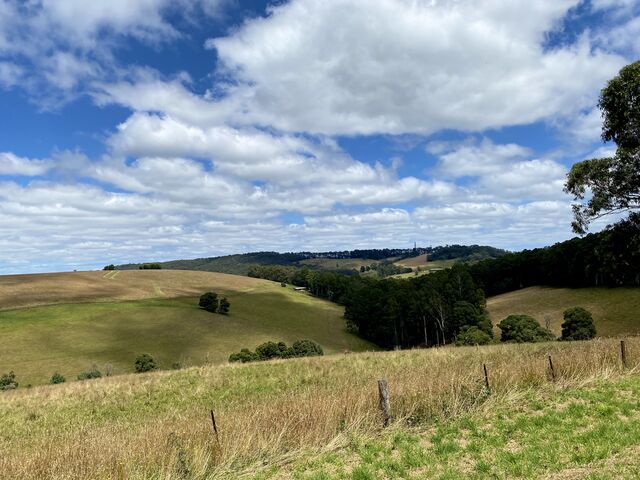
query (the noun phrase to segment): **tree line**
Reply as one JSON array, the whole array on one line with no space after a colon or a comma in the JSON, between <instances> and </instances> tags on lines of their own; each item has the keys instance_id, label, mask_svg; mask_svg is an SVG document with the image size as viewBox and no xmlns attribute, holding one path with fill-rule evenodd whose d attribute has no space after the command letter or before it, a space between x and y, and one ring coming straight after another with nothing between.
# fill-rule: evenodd
<instances>
[{"instance_id":1,"label":"tree line","mask_svg":"<svg viewBox=\"0 0 640 480\"><path fill-rule=\"evenodd\" d=\"M640 214L634 213L627 218L598 233L589 234L581 238L576 238L547 247L506 254L496 259L485 260L470 266L469 270L476 283L489 296L537 285L560 287L575 287L640 285Z\"/></svg>"}]
</instances>

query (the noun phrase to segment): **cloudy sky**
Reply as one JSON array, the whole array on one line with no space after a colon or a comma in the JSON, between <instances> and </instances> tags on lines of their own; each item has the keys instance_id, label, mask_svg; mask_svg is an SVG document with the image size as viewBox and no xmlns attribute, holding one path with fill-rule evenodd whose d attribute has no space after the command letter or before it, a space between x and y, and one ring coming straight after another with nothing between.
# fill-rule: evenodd
<instances>
[{"instance_id":1,"label":"cloudy sky","mask_svg":"<svg viewBox=\"0 0 640 480\"><path fill-rule=\"evenodd\" d=\"M574 162L612 151L599 139L601 116L595 106L600 88L624 65L640 57L640 0L297 0L272 2L235 0L0 0L0 273L87 269L111 263L189 258L261 250L298 251L450 244L488 244L513 250L544 245L571 237L571 198L562 192L565 174Z\"/></svg>"}]
</instances>

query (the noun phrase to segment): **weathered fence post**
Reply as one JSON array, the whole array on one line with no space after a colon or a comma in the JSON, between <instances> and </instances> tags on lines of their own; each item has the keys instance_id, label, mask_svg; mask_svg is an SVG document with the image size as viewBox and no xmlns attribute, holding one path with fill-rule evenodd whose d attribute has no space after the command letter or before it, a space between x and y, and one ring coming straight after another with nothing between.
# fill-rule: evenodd
<instances>
[{"instance_id":1,"label":"weathered fence post","mask_svg":"<svg viewBox=\"0 0 640 480\"><path fill-rule=\"evenodd\" d=\"M485 384L487 391L490 391L490 385L489 381L488 372L486 364L483 364L483 365Z\"/></svg>"},{"instance_id":2,"label":"weathered fence post","mask_svg":"<svg viewBox=\"0 0 640 480\"><path fill-rule=\"evenodd\" d=\"M621 358L623 366L625 369L627 367L627 363L626 352L625 341L623 340L620 341Z\"/></svg>"},{"instance_id":3,"label":"weathered fence post","mask_svg":"<svg viewBox=\"0 0 640 480\"><path fill-rule=\"evenodd\" d=\"M217 445L220 447L220 443L219 438L217 427L213 410L211 410L211 418L213 429L213 431Z\"/></svg>"},{"instance_id":4,"label":"weathered fence post","mask_svg":"<svg viewBox=\"0 0 640 480\"><path fill-rule=\"evenodd\" d=\"M554 383L556 380L556 376L554 366L552 360L551 355L548 355L548 361L550 369L552 380Z\"/></svg>"},{"instance_id":5,"label":"weathered fence post","mask_svg":"<svg viewBox=\"0 0 640 480\"><path fill-rule=\"evenodd\" d=\"M383 426L387 427L389 424L391 416L390 402L390 398L387 381L383 379L378 380L379 400L379 406L383 419Z\"/></svg>"}]
</instances>

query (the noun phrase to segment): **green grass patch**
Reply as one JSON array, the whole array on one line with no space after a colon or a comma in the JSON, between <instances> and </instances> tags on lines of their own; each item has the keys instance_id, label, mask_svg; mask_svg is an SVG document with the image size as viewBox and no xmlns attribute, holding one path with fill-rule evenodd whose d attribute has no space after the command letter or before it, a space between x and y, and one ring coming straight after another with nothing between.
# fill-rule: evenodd
<instances>
[{"instance_id":1,"label":"green grass patch","mask_svg":"<svg viewBox=\"0 0 640 480\"><path fill-rule=\"evenodd\" d=\"M232 304L230 315L213 314L198 308L198 298L151 299L135 301L57 305L0 311L0 372L15 370L21 385L47 383L53 372L60 371L69 381L95 363L104 374L109 364L115 373L132 372L135 357L141 353L150 353L162 368L169 368L177 362L187 365L225 362L230 354L244 347L251 348L267 340L292 342L298 339L309 338L319 343L327 353L373 349L372 345L346 332L341 307L277 285L267 290L263 289L247 292L225 292Z\"/></svg>"}]
</instances>

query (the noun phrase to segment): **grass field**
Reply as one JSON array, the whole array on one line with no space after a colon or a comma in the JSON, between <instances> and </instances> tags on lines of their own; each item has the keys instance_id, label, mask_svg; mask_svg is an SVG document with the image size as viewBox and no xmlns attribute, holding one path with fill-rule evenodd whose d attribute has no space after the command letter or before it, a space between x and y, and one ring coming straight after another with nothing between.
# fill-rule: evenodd
<instances>
[{"instance_id":1,"label":"grass field","mask_svg":"<svg viewBox=\"0 0 640 480\"><path fill-rule=\"evenodd\" d=\"M0 309L5 309L30 306L68 303L134 300L153 298L171 298L185 296L195 296L207 290L245 291L271 288L273 283L258 279L219 273L173 270L117 270L115 271L96 271L0 276Z\"/></svg>"},{"instance_id":2,"label":"grass field","mask_svg":"<svg viewBox=\"0 0 640 480\"><path fill-rule=\"evenodd\" d=\"M593 315L598 335L605 336L640 334L640 288L587 288L575 289L559 288L532 287L492 297L487 300L487 307L494 324L498 322L510 314L527 314L533 316L543 325L546 314L551 318L551 331L560 336L563 319L562 314L565 309L576 306L580 306L589 310Z\"/></svg>"},{"instance_id":3,"label":"grass field","mask_svg":"<svg viewBox=\"0 0 640 480\"><path fill-rule=\"evenodd\" d=\"M305 265L325 270L359 270L361 266L368 266L379 261L375 260L367 259L340 259L318 258L311 259L306 259L299 262L301 266Z\"/></svg>"},{"instance_id":4,"label":"grass field","mask_svg":"<svg viewBox=\"0 0 640 480\"><path fill-rule=\"evenodd\" d=\"M196 367L178 371L122 376L0 393L0 470L7 478L98 479L187 479L240 478L269 479L320 479L525 478L635 478L639 471L640 419L640 337L626 338L629 370L624 370L619 359L619 339L599 339L589 342L506 345L353 354L255 364ZM377 379L389 380L393 420L390 429L382 430L377 404ZM557 382L549 381L547 362L548 354L554 358ZM220 443L213 435L209 410L215 411ZM484 388L482 365L488 365L491 390Z\"/></svg>"},{"instance_id":5,"label":"grass field","mask_svg":"<svg viewBox=\"0 0 640 480\"><path fill-rule=\"evenodd\" d=\"M172 364L195 365L226 362L228 355L244 347L251 348L267 340L291 342L306 337L320 343L327 353L374 349L372 345L345 331L342 307L267 281L206 272L156 271L114 271L25 276L29 280L20 287L19 277L12 277L11 287L16 293L16 297L0 296L1 304L15 306L20 304L55 303L47 305L0 310L0 374L14 369L22 385L46 383L56 370L71 380L94 364L104 373L111 368L114 374L132 372L134 359L139 353L150 353L160 364L161 368L171 368ZM228 316L209 313L197 307L198 298L192 294L212 290L229 297L232 307ZM7 277L0 277L7 289ZM62 301L79 303L54 304ZM140 300L121 300L134 297Z\"/></svg>"}]
</instances>

